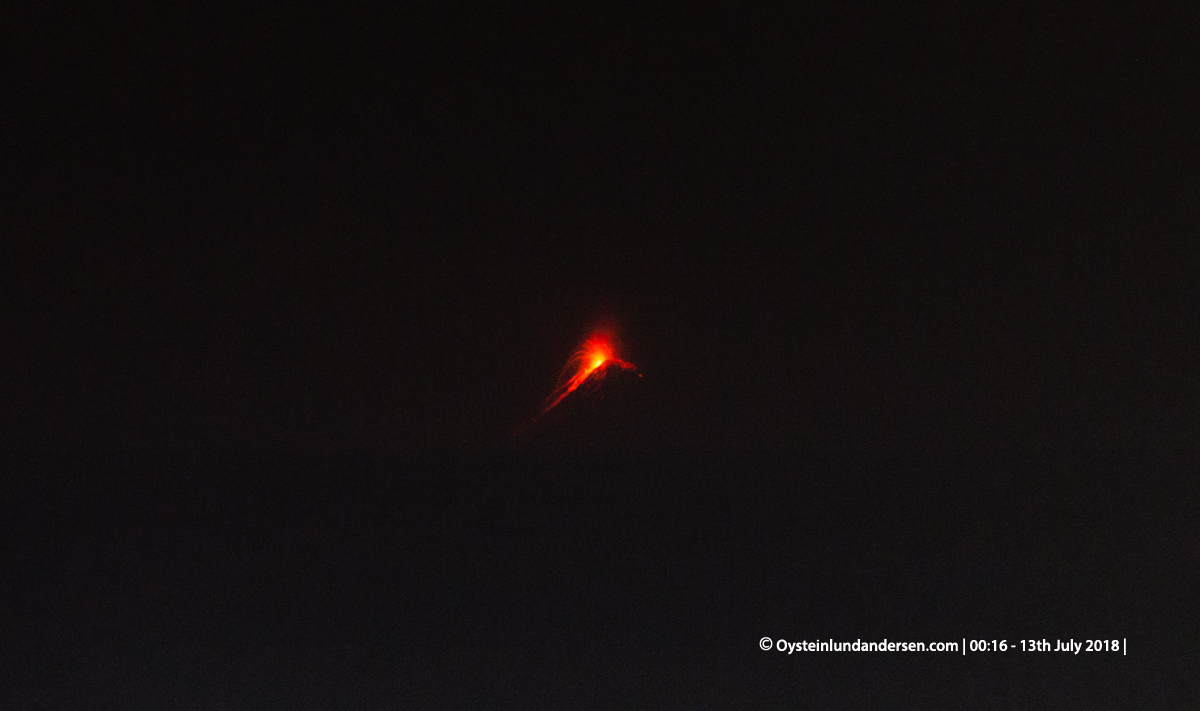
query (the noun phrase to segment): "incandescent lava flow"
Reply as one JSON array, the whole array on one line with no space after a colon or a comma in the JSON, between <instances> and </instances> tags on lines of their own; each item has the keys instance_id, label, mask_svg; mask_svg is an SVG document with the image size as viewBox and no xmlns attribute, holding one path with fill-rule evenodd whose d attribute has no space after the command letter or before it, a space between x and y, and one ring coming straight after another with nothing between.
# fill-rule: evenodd
<instances>
[{"instance_id":1,"label":"incandescent lava flow","mask_svg":"<svg viewBox=\"0 0 1200 711\"><path fill-rule=\"evenodd\" d=\"M604 335L597 334L588 338L572 355L563 370L559 386L547 400L547 404L541 409L541 414L545 414L592 377L601 378L610 366L617 366L626 370L636 370L635 366L617 357L612 341Z\"/></svg>"},{"instance_id":2,"label":"incandescent lava flow","mask_svg":"<svg viewBox=\"0 0 1200 711\"><path fill-rule=\"evenodd\" d=\"M630 433L637 429L634 400L637 396L641 376L634 365L618 357L617 341L606 331L596 330L574 351L563 368L554 391L544 401L537 415L513 433L519 445L561 447L587 446L599 443L616 443L628 440Z\"/></svg>"}]
</instances>

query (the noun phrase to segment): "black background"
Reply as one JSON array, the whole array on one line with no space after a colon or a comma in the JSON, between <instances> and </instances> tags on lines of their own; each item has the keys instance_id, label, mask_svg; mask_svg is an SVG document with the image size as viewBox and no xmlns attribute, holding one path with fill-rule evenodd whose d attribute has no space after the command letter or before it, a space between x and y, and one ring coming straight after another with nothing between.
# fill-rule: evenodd
<instances>
[{"instance_id":1,"label":"black background","mask_svg":"<svg viewBox=\"0 0 1200 711\"><path fill-rule=\"evenodd\" d=\"M880 13L854 5L780 15L744 8L513 9L469 5L236 12L49 9L20 18L4 56L3 165L16 186L6 198L0 391L6 514L4 685L15 706L548 708L1036 705L1089 698L1088 706L1180 707L1194 697L1197 385L1197 187L1195 10L989 10L952 6ZM600 322L618 326L625 357L643 373L633 427L584 451L525 451L510 434L533 416L572 349ZM908 639L1130 637L1129 658L766 655L755 648L759 636Z\"/></svg>"}]
</instances>

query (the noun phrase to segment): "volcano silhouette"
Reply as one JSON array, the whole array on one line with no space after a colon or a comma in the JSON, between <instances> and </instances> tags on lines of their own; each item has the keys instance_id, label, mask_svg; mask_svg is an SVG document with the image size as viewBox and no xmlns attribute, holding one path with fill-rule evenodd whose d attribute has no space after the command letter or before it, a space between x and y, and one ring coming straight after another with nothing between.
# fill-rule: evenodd
<instances>
[{"instance_id":1,"label":"volcano silhouette","mask_svg":"<svg viewBox=\"0 0 1200 711\"><path fill-rule=\"evenodd\" d=\"M641 374L631 367L625 367L610 361L597 368L579 387L516 436L522 445L537 448L566 449L619 448L630 447L640 443L642 432L641 423L644 397L644 388Z\"/></svg>"}]
</instances>

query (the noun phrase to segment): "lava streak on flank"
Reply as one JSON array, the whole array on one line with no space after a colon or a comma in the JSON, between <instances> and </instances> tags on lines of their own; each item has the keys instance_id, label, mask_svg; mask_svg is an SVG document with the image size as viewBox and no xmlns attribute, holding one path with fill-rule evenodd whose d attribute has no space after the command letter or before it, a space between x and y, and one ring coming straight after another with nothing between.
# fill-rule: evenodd
<instances>
[{"instance_id":1,"label":"lava streak on flank","mask_svg":"<svg viewBox=\"0 0 1200 711\"><path fill-rule=\"evenodd\" d=\"M616 365L624 369L634 369L635 366L617 357L611 340L601 335L592 335L573 354L564 368L559 386L548 400L542 411L543 414L554 407L596 373L599 378L607 366Z\"/></svg>"}]
</instances>

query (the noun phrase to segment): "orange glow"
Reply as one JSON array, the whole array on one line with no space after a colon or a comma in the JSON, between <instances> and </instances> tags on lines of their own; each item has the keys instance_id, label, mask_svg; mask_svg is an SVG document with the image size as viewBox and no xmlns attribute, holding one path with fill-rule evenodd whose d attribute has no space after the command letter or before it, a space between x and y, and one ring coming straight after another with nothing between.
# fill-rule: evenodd
<instances>
[{"instance_id":1,"label":"orange glow","mask_svg":"<svg viewBox=\"0 0 1200 711\"><path fill-rule=\"evenodd\" d=\"M592 376L601 377L610 363L625 369L632 369L636 366L617 358L612 340L603 334L593 334L572 355L563 370L559 385L542 410L543 414L553 408Z\"/></svg>"}]
</instances>

